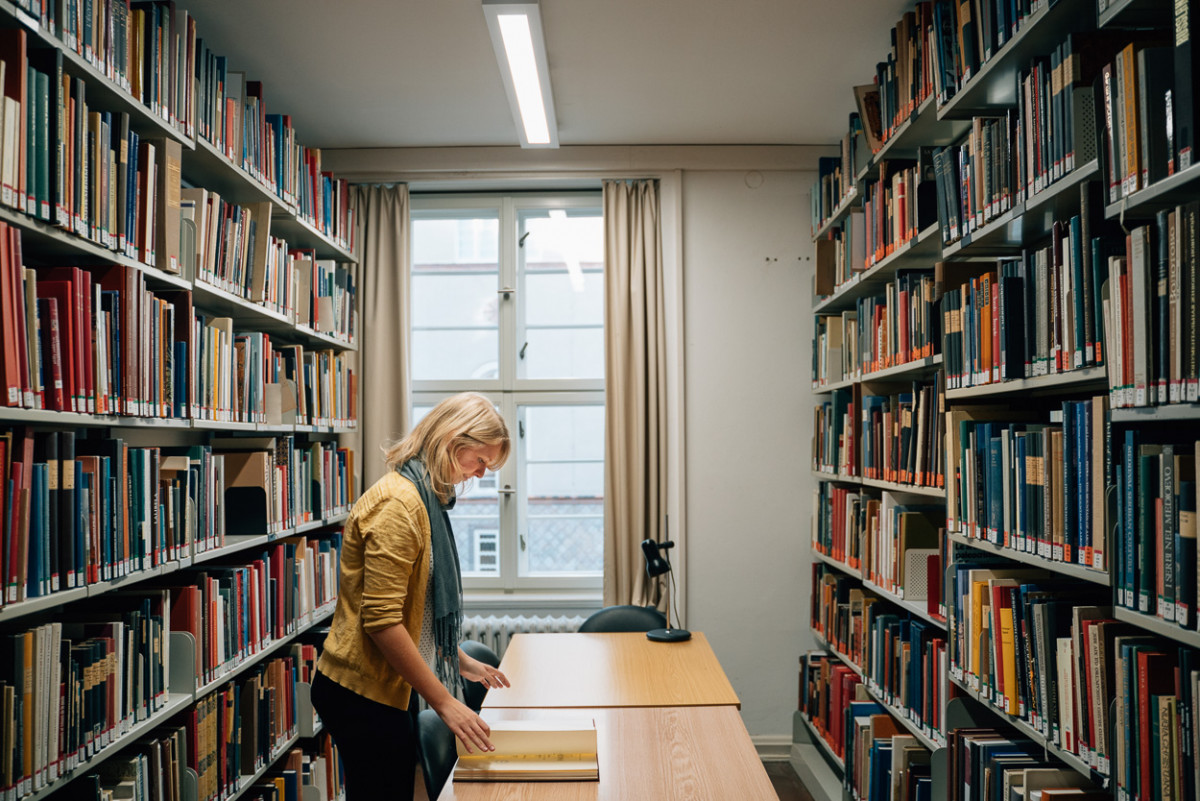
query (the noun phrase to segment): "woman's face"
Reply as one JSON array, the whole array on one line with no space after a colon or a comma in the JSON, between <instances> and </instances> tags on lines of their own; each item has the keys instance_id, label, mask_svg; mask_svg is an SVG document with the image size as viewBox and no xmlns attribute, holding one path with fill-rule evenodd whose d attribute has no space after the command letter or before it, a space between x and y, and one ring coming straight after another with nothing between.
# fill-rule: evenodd
<instances>
[{"instance_id":1,"label":"woman's face","mask_svg":"<svg viewBox=\"0 0 1200 801\"><path fill-rule=\"evenodd\" d=\"M500 444L464 447L457 452L456 463L459 475L456 483L460 483L472 478L480 478L499 460L501 453L501 448Z\"/></svg>"}]
</instances>

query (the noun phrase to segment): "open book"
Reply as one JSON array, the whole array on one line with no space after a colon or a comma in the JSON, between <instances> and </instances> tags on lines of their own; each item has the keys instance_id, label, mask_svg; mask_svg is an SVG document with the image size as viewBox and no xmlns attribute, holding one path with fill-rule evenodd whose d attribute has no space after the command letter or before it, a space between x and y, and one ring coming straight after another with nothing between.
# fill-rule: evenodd
<instances>
[{"instance_id":1,"label":"open book","mask_svg":"<svg viewBox=\"0 0 1200 801\"><path fill-rule=\"evenodd\" d=\"M453 773L454 781L598 781L597 736L594 719L513 720L489 722L495 752L466 754L461 741L457 741L458 760Z\"/></svg>"}]
</instances>

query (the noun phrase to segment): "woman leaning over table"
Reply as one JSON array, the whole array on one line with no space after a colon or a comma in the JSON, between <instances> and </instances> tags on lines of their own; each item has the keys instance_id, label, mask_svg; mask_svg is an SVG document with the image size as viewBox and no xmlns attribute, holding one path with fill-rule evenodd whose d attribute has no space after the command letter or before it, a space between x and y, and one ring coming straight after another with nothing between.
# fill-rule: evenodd
<instances>
[{"instance_id":1,"label":"woman leaning over table","mask_svg":"<svg viewBox=\"0 0 1200 801\"><path fill-rule=\"evenodd\" d=\"M460 565L447 510L454 506L456 485L502 466L511 449L507 427L489 400L475 393L462 393L440 402L406 437L386 451L389 472L358 498L345 525L337 606L312 687L312 702L338 748L345 771L347 801L385 798L412 799L417 756L412 720L408 712L411 690L416 690L469 750L492 750L487 723L455 697L460 677L492 687L509 686L506 677L496 669L469 657L458 648L462 614Z\"/></svg>"}]
</instances>

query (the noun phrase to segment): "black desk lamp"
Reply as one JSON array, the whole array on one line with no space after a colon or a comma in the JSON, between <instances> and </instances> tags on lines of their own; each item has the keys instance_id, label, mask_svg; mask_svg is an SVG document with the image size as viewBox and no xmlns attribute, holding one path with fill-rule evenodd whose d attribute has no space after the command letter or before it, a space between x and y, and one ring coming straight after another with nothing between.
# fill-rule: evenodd
<instances>
[{"instance_id":1,"label":"black desk lamp","mask_svg":"<svg viewBox=\"0 0 1200 801\"><path fill-rule=\"evenodd\" d=\"M690 630L671 628L670 619L670 603L674 601L674 579L670 564L666 556L666 550L674 546L673 542L669 540L659 543L651 539L645 539L641 545L645 557L647 573L651 578L655 578L665 573L671 573L671 590L667 608L667 627L663 629L656 629L648 631L646 636L649 640L661 642L678 642L685 641L691 638Z\"/></svg>"}]
</instances>

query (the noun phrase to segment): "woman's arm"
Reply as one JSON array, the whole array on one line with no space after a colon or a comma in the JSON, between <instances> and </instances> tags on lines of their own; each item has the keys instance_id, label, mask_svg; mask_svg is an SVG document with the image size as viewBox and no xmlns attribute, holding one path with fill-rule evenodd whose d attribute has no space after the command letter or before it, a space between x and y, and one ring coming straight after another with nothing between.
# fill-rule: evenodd
<instances>
[{"instance_id":1,"label":"woman's arm","mask_svg":"<svg viewBox=\"0 0 1200 801\"><path fill-rule=\"evenodd\" d=\"M484 720L448 692L422 658L411 636L401 623L377 631L369 632L370 636L393 669L423 697L467 749L468 753L472 753L472 746L481 751L495 750L489 739L490 729Z\"/></svg>"}]
</instances>

